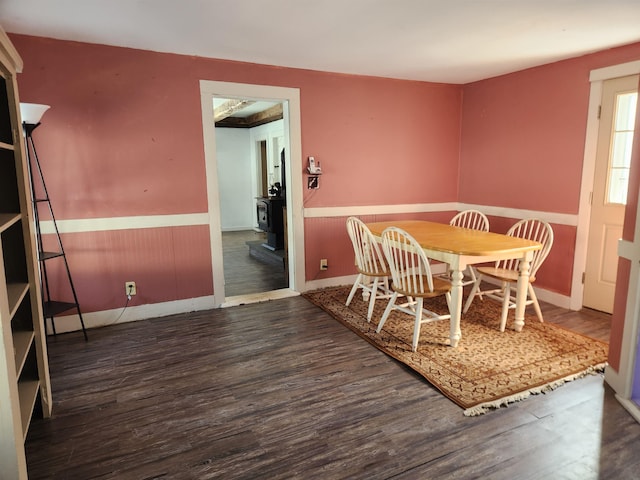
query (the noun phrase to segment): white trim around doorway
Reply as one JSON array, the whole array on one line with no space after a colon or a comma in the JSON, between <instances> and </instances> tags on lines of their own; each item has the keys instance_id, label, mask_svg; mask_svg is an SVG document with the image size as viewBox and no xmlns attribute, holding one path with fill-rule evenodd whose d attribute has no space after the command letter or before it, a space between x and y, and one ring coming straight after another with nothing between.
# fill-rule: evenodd
<instances>
[{"instance_id":1,"label":"white trim around doorway","mask_svg":"<svg viewBox=\"0 0 640 480\"><path fill-rule=\"evenodd\" d=\"M217 96L283 102L283 113L285 128L285 144L289 145L290 158L285 172L287 187L287 208L289 275L289 294L303 291L305 278L304 249L304 230L302 176L298 174L293 175L290 173L303 171L302 164L300 106L300 89L262 85L201 80L200 84L202 117L208 203L212 266L214 289L214 302L216 307L227 306L225 299L222 241L215 136L215 126L213 120L213 97ZM253 297L246 302L261 300Z\"/></svg>"}]
</instances>

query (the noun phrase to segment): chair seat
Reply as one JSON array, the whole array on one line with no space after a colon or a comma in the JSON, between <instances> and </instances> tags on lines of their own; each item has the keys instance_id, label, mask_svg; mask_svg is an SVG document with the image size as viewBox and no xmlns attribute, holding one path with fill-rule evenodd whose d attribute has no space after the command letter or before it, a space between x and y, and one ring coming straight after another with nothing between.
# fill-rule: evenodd
<instances>
[{"instance_id":1,"label":"chair seat","mask_svg":"<svg viewBox=\"0 0 640 480\"><path fill-rule=\"evenodd\" d=\"M356 267L357 271L361 274L370 277L388 277L391 275L390 271L386 270L369 271L358 267L357 265Z\"/></svg>"},{"instance_id":2,"label":"chair seat","mask_svg":"<svg viewBox=\"0 0 640 480\"><path fill-rule=\"evenodd\" d=\"M368 277L379 278L389 277L391 273L387 272L367 272L358 270L359 273L363 275Z\"/></svg>"},{"instance_id":3,"label":"chair seat","mask_svg":"<svg viewBox=\"0 0 640 480\"><path fill-rule=\"evenodd\" d=\"M391 288L400 294L410 297L433 298L445 294L451 290L451 283L439 278L435 277L432 277L433 285L433 291L428 291L420 292L405 290L396 287L392 284ZM428 284L428 280L426 276L422 276L422 281L424 282L424 286Z\"/></svg>"},{"instance_id":4,"label":"chair seat","mask_svg":"<svg viewBox=\"0 0 640 480\"><path fill-rule=\"evenodd\" d=\"M475 269L482 274L495 278L502 281L517 282L519 273L518 271L502 268L497 268L489 266L482 266ZM529 282L532 283L535 281L535 276L529 276Z\"/></svg>"}]
</instances>

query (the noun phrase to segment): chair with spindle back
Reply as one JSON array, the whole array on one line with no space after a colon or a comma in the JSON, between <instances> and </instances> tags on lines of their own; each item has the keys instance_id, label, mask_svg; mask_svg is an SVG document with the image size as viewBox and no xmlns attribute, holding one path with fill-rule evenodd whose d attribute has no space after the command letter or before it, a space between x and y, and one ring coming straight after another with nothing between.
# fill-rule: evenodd
<instances>
[{"instance_id":1,"label":"chair with spindle back","mask_svg":"<svg viewBox=\"0 0 640 480\"><path fill-rule=\"evenodd\" d=\"M450 225L463 228L488 232L489 230L489 222L486 216L480 211L471 209L462 211L455 215L450 221ZM475 284L477 277L475 267L468 265L463 273L462 286L465 286ZM448 267L446 272L437 276L445 280L451 281L451 272Z\"/></svg>"},{"instance_id":2,"label":"chair with spindle back","mask_svg":"<svg viewBox=\"0 0 640 480\"><path fill-rule=\"evenodd\" d=\"M500 331L505 331L508 309L515 309L516 302L515 296L511 294L511 285L517 282L519 274L519 259L508 259L495 262L495 266L483 266L477 267L477 279L466 301L463 312L467 312L475 296L486 297L502 302L502 310L500 326ZM537 219L526 219L518 222L509 229L507 235L536 241L543 245L542 249L533 252L533 257L530 264L527 301L524 306L533 305L539 321L543 323L543 316L534 290L532 285L535 281L537 272L548 255L553 243L554 237L552 228L548 223ZM480 288L483 277L491 278L500 282L500 287L482 291Z\"/></svg>"},{"instance_id":3,"label":"chair with spindle back","mask_svg":"<svg viewBox=\"0 0 640 480\"><path fill-rule=\"evenodd\" d=\"M346 227L353 246L355 257L355 263L358 273L345 305L349 306L357 290L362 289L363 299L369 302L367 317L367 321L371 320L376 299L381 298L390 298L389 279L390 272L380 245L368 228L358 217L348 217Z\"/></svg>"},{"instance_id":4,"label":"chair with spindle back","mask_svg":"<svg viewBox=\"0 0 640 480\"><path fill-rule=\"evenodd\" d=\"M392 277L392 295L376 330L380 332L392 311L396 310L414 316L414 329L412 343L412 350L417 351L421 324L450 319L451 299L451 283L432 276L429 261L422 248L412 236L402 229L395 227L389 227L382 232L382 246ZM449 313L440 314L424 308L424 299L433 298L445 294ZM402 303L398 303L398 296L404 296Z\"/></svg>"}]
</instances>

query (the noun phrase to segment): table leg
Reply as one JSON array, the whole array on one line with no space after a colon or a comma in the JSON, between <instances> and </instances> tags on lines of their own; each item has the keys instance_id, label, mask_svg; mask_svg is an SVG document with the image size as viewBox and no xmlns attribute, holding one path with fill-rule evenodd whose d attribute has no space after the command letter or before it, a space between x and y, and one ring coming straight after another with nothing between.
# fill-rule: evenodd
<instances>
[{"instance_id":1,"label":"table leg","mask_svg":"<svg viewBox=\"0 0 640 480\"><path fill-rule=\"evenodd\" d=\"M515 318L514 327L517 332L521 331L524 325L524 317L527 297L530 272L530 261L532 254L528 251L526 256L519 262L519 274L517 284Z\"/></svg>"},{"instance_id":2,"label":"table leg","mask_svg":"<svg viewBox=\"0 0 640 480\"><path fill-rule=\"evenodd\" d=\"M452 269L451 305L450 312L451 317L450 322L450 343L452 347L456 347L461 337L460 320L462 308L463 289L462 284L463 274L459 267L457 267Z\"/></svg>"}]
</instances>

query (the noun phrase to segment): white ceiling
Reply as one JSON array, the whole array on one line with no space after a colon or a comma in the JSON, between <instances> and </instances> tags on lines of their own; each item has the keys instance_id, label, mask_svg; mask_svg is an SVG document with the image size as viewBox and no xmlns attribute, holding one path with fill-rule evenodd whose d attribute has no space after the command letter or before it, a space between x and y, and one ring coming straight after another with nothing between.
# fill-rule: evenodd
<instances>
[{"instance_id":1,"label":"white ceiling","mask_svg":"<svg viewBox=\"0 0 640 480\"><path fill-rule=\"evenodd\" d=\"M8 32L157 51L324 71L448 83L465 83L626 44L640 41L640 0L54 0L0 0L0 25Z\"/></svg>"},{"instance_id":2,"label":"white ceiling","mask_svg":"<svg viewBox=\"0 0 640 480\"><path fill-rule=\"evenodd\" d=\"M254 101L254 102L233 113L228 116L240 118L245 118L268 109L276 105L279 102L258 101ZM220 106L229 100L228 98L214 97L214 109Z\"/></svg>"}]
</instances>

